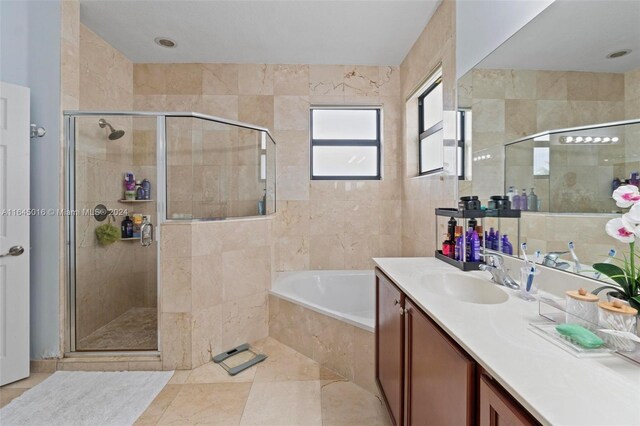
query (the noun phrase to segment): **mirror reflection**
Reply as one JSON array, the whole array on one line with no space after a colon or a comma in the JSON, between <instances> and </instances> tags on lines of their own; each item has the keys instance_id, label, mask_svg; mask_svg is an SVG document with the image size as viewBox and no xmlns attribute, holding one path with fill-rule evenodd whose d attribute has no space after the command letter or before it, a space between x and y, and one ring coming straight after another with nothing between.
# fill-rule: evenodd
<instances>
[{"instance_id":1,"label":"mirror reflection","mask_svg":"<svg viewBox=\"0 0 640 426\"><path fill-rule=\"evenodd\" d=\"M640 170L640 30L637 25L640 14L640 2L619 2L613 11L605 2L555 2L458 81L459 140L464 142L463 168L459 185L459 196L477 195L485 205L491 195L507 195L522 211L520 242L526 242L530 252L541 251L540 261L564 270L575 271L573 256L569 251L569 242L573 243L574 253L583 265L581 274L595 278L600 278L591 267L593 263L605 261L613 249L622 254L629 248L605 234L605 224L620 212L611 196L613 189L620 185L637 183ZM571 22L572 31L567 31L567 22Z\"/></svg>"}]
</instances>

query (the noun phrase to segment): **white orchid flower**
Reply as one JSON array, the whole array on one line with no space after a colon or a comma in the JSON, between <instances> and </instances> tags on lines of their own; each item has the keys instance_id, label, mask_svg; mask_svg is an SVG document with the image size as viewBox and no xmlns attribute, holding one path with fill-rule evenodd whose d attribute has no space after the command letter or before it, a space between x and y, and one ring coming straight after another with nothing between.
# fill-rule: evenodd
<instances>
[{"instance_id":1,"label":"white orchid flower","mask_svg":"<svg viewBox=\"0 0 640 426\"><path fill-rule=\"evenodd\" d=\"M636 225L640 224L640 203L635 203L627 213L623 215L623 217L627 222L631 224Z\"/></svg>"},{"instance_id":2,"label":"white orchid flower","mask_svg":"<svg viewBox=\"0 0 640 426\"><path fill-rule=\"evenodd\" d=\"M622 218L618 218L608 221L605 227L607 234L623 243L633 243L635 240L635 236L638 231L636 227L632 224L627 221L623 216Z\"/></svg>"},{"instance_id":3,"label":"white orchid flower","mask_svg":"<svg viewBox=\"0 0 640 426\"><path fill-rule=\"evenodd\" d=\"M619 187L613 192L612 197L616 202L617 206L623 208L627 208L632 206L638 202L640 202L640 192L637 186L631 185L624 185Z\"/></svg>"}]
</instances>

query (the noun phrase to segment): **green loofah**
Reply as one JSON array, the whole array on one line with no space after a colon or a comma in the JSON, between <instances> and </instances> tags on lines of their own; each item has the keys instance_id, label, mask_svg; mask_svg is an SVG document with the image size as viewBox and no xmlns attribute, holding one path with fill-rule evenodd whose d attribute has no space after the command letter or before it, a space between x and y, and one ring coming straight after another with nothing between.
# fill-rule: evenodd
<instances>
[{"instance_id":1,"label":"green loofah","mask_svg":"<svg viewBox=\"0 0 640 426\"><path fill-rule=\"evenodd\" d=\"M115 226L111 224L104 224L98 227L95 230L98 241L101 245L108 245L113 243L120 238L120 230Z\"/></svg>"}]
</instances>

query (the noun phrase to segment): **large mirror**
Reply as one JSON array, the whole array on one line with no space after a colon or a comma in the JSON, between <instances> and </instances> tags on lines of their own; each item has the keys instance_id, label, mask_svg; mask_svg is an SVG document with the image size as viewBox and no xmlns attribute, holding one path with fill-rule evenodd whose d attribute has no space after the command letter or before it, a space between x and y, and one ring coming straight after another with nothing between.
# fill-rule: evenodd
<instances>
[{"instance_id":1,"label":"large mirror","mask_svg":"<svg viewBox=\"0 0 640 426\"><path fill-rule=\"evenodd\" d=\"M458 83L459 140L464 142L464 179L459 180L459 196L477 195L485 204L491 195L506 195L511 186L520 197L524 189L528 203L527 211L523 211L520 227L520 242L527 242L527 251L541 250L542 255L567 251L569 242L573 242L575 252L583 267L582 275L597 278L590 265L606 260L612 248L619 253L628 251L628 247L605 234L605 225L620 210L611 198L612 188L626 181L638 182L636 172L640 172L640 25L640 2L581 1L577 2L556 1L461 78ZM557 263L562 270L574 271L571 254L558 254Z\"/></svg>"}]
</instances>

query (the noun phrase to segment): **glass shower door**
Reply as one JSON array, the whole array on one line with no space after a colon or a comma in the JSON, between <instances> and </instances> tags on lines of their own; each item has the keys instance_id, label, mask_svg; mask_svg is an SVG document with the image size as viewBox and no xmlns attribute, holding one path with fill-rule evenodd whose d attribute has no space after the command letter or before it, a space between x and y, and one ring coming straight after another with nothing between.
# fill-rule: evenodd
<instances>
[{"instance_id":1,"label":"glass shower door","mask_svg":"<svg viewBox=\"0 0 640 426\"><path fill-rule=\"evenodd\" d=\"M71 294L71 351L156 351L158 347L158 308L157 275L158 245L150 232L158 220L156 201L157 170L156 163L156 134L157 118L153 116L106 115L71 116L70 123L72 133L70 170L73 174L69 183L69 198L76 213L69 222L71 233Z\"/></svg>"}]
</instances>

